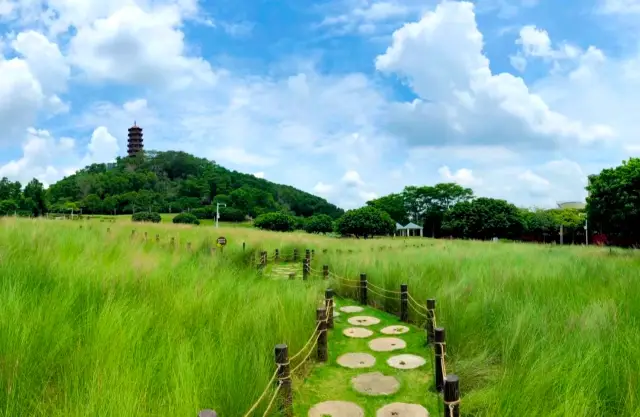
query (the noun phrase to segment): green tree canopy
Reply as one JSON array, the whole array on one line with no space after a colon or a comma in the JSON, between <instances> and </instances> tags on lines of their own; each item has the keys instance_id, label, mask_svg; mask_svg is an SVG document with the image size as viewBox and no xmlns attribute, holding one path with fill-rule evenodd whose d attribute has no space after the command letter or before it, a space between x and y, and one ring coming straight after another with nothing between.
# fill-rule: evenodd
<instances>
[{"instance_id":1,"label":"green tree canopy","mask_svg":"<svg viewBox=\"0 0 640 417\"><path fill-rule=\"evenodd\" d=\"M443 228L455 237L481 239L489 239L494 237L516 239L520 238L524 229L523 221L520 210L514 205L502 200L482 197L471 201L457 202L444 216Z\"/></svg>"},{"instance_id":2,"label":"green tree canopy","mask_svg":"<svg viewBox=\"0 0 640 417\"><path fill-rule=\"evenodd\" d=\"M347 211L336 223L337 229L342 235L355 235L357 238L362 237L366 238L377 235L387 235L392 234L395 230L395 223L388 213L371 206L366 206L361 208Z\"/></svg>"},{"instance_id":3,"label":"green tree canopy","mask_svg":"<svg viewBox=\"0 0 640 417\"><path fill-rule=\"evenodd\" d=\"M333 231L333 219L327 215L322 214L318 215L312 216L305 220L304 230L309 233L329 233Z\"/></svg>"},{"instance_id":4,"label":"green tree canopy","mask_svg":"<svg viewBox=\"0 0 640 417\"><path fill-rule=\"evenodd\" d=\"M295 227L296 221L294 217L283 212L273 212L260 215L254 221L254 226L261 229L266 230L285 232L292 231L296 228Z\"/></svg>"}]
</instances>

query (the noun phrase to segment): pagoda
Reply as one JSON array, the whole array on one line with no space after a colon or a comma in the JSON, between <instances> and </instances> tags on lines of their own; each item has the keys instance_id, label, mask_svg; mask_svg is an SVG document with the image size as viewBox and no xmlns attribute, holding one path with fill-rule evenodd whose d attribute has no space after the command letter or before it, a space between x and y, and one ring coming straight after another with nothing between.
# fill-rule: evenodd
<instances>
[{"instance_id":1,"label":"pagoda","mask_svg":"<svg viewBox=\"0 0 640 417\"><path fill-rule=\"evenodd\" d=\"M132 157L141 151L143 151L143 137L142 128L136 125L135 120L133 126L128 129L128 156Z\"/></svg>"}]
</instances>

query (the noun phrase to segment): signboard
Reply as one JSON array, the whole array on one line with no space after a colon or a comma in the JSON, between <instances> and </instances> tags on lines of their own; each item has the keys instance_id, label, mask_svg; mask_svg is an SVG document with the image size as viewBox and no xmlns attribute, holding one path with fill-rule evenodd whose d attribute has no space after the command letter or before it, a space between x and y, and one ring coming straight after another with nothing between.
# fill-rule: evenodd
<instances>
[{"instance_id":1,"label":"signboard","mask_svg":"<svg viewBox=\"0 0 640 417\"><path fill-rule=\"evenodd\" d=\"M217 240L217 245L220 247L222 247L226 245L227 243L227 239L224 237L219 237Z\"/></svg>"}]
</instances>

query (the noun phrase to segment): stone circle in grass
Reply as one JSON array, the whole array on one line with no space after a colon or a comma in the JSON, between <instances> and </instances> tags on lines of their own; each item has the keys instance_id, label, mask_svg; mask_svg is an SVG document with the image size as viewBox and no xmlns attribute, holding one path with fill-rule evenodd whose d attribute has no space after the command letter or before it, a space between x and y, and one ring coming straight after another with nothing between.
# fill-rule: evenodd
<instances>
[{"instance_id":1,"label":"stone circle in grass","mask_svg":"<svg viewBox=\"0 0 640 417\"><path fill-rule=\"evenodd\" d=\"M414 369L422 366L426 364L426 360L422 357L416 355L408 354L403 354L390 357L387 361L387 364L392 367L398 369Z\"/></svg>"},{"instance_id":2,"label":"stone circle in grass","mask_svg":"<svg viewBox=\"0 0 640 417\"><path fill-rule=\"evenodd\" d=\"M376 417L429 417L429 414L426 408L418 404L399 403L395 403L389 404L379 409L376 413Z\"/></svg>"},{"instance_id":3,"label":"stone circle in grass","mask_svg":"<svg viewBox=\"0 0 640 417\"><path fill-rule=\"evenodd\" d=\"M345 313L358 313L363 311L364 310L363 307L357 306L344 306L340 308L340 312L341 311Z\"/></svg>"},{"instance_id":4,"label":"stone circle in grass","mask_svg":"<svg viewBox=\"0 0 640 417\"><path fill-rule=\"evenodd\" d=\"M406 348L406 342L402 339L390 337L385 337L383 338L377 338L370 341L369 344L370 349L377 352L386 352Z\"/></svg>"},{"instance_id":5,"label":"stone circle in grass","mask_svg":"<svg viewBox=\"0 0 640 417\"><path fill-rule=\"evenodd\" d=\"M355 317L350 317L348 320L349 323L356 326L368 326L378 324L380 323L380 319L370 316L353 316Z\"/></svg>"},{"instance_id":6,"label":"stone circle in grass","mask_svg":"<svg viewBox=\"0 0 640 417\"><path fill-rule=\"evenodd\" d=\"M362 368L366 368L374 366L376 361L375 357L367 353L346 353L337 358L337 363L340 365L347 368L355 369Z\"/></svg>"},{"instance_id":7,"label":"stone circle in grass","mask_svg":"<svg viewBox=\"0 0 640 417\"><path fill-rule=\"evenodd\" d=\"M365 338L369 337L374 334L371 330L365 328L357 327L351 327L353 328L348 328L344 330L343 329L343 334L348 337L353 338Z\"/></svg>"},{"instance_id":8,"label":"stone circle in grass","mask_svg":"<svg viewBox=\"0 0 640 417\"><path fill-rule=\"evenodd\" d=\"M392 335L395 334L403 334L409 332L409 327L401 325L397 325L393 326L388 326L382 329L380 333Z\"/></svg>"},{"instance_id":9,"label":"stone circle in grass","mask_svg":"<svg viewBox=\"0 0 640 417\"><path fill-rule=\"evenodd\" d=\"M353 388L360 393L373 396L388 395L394 394L401 387L399 382L394 376L386 376L379 372L372 372L359 375L351 379Z\"/></svg>"},{"instance_id":10,"label":"stone circle in grass","mask_svg":"<svg viewBox=\"0 0 640 417\"><path fill-rule=\"evenodd\" d=\"M337 317L340 316L340 313L335 311L333 313L333 317Z\"/></svg>"},{"instance_id":11,"label":"stone circle in grass","mask_svg":"<svg viewBox=\"0 0 640 417\"><path fill-rule=\"evenodd\" d=\"M318 403L309 410L308 417L364 417L364 410L354 403L343 401L325 401L327 402Z\"/></svg>"}]
</instances>

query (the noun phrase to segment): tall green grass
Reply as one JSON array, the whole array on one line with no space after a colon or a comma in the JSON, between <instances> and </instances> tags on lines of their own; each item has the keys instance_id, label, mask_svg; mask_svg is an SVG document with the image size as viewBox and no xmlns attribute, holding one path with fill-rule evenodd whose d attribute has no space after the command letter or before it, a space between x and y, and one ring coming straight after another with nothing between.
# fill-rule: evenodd
<instances>
[{"instance_id":1,"label":"tall green grass","mask_svg":"<svg viewBox=\"0 0 640 417\"><path fill-rule=\"evenodd\" d=\"M149 228L149 242L130 237L130 228L85 223L81 230L76 222L15 220L0 220L0 415L9 417L28 416L193 416L201 408L215 408L222 416L241 416L261 393L273 370L273 346L286 341L293 353L304 344L315 324L315 309L321 293L321 283L267 281L243 265L241 250L233 246L226 249L225 256L212 256L194 241L192 253L181 247L172 251L166 245L166 232L161 245L155 245L153 233L158 229Z\"/></svg>"}]
</instances>

